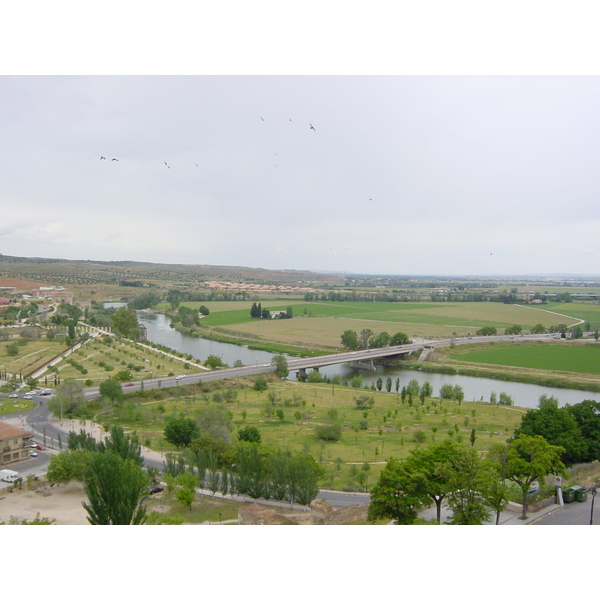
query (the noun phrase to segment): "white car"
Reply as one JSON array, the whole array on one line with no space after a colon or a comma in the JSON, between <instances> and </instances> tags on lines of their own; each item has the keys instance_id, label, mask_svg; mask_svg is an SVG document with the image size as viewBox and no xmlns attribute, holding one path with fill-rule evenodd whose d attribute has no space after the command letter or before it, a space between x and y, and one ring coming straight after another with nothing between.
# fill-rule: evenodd
<instances>
[{"instance_id":1,"label":"white car","mask_svg":"<svg viewBox=\"0 0 600 600\"><path fill-rule=\"evenodd\" d=\"M12 394L11 394L7 397L12 398L18 398L18 394L14 393Z\"/></svg>"},{"instance_id":2,"label":"white car","mask_svg":"<svg viewBox=\"0 0 600 600\"><path fill-rule=\"evenodd\" d=\"M179 375L175 378L178 380L179 380L185 377L185 375L183 374Z\"/></svg>"},{"instance_id":3,"label":"white car","mask_svg":"<svg viewBox=\"0 0 600 600\"><path fill-rule=\"evenodd\" d=\"M30 456L33 457L37 457L38 455L39 454L35 451L30 451Z\"/></svg>"}]
</instances>

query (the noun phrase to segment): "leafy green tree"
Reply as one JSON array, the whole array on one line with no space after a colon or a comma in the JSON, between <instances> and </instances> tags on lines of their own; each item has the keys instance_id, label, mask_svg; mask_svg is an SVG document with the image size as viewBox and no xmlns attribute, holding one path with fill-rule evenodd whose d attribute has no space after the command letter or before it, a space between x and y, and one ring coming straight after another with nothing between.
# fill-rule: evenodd
<instances>
[{"instance_id":1,"label":"leafy green tree","mask_svg":"<svg viewBox=\"0 0 600 600\"><path fill-rule=\"evenodd\" d=\"M530 329L531 334L542 334L546 333L546 329L544 325L540 324L537 324Z\"/></svg>"},{"instance_id":2,"label":"leafy green tree","mask_svg":"<svg viewBox=\"0 0 600 600\"><path fill-rule=\"evenodd\" d=\"M436 517L439 524L441 521L441 506L443 501L450 493L454 491L452 482L449 477L448 465L458 452L458 443L452 440L445 440L443 443L429 445L425 448L416 448L412 450L405 462L406 467L423 475L423 491L436 505Z\"/></svg>"},{"instance_id":3,"label":"leafy green tree","mask_svg":"<svg viewBox=\"0 0 600 600\"><path fill-rule=\"evenodd\" d=\"M89 501L83 504L84 508L88 514L88 521L93 525L142 525L146 519L146 510L140 501L147 488L149 481L148 477L141 467L131 460L125 460L113 452L94 453L84 477L84 490Z\"/></svg>"},{"instance_id":4,"label":"leafy green tree","mask_svg":"<svg viewBox=\"0 0 600 600\"><path fill-rule=\"evenodd\" d=\"M301 454L296 454L292 458L289 464L288 477L288 489L294 489L294 494L291 500L303 505L308 506L317 496L319 492L318 481L323 476L323 472L312 456Z\"/></svg>"},{"instance_id":5,"label":"leafy green tree","mask_svg":"<svg viewBox=\"0 0 600 600\"><path fill-rule=\"evenodd\" d=\"M258 377L257 377L254 384L253 389L259 391L263 391L267 389L268 388L268 384L265 378L261 376L260 376Z\"/></svg>"},{"instance_id":6,"label":"leafy green tree","mask_svg":"<svg viewBox=\"0 0 600 600\"><path fill-rule=\"evenodd\" d=\"M549 474L559 474L566 477L565 467L561 460L564 448L550 444L540 435L532 436L521 434L508 442L508 448L504 468L504 476L518 485L522 491L522 512L521 519L525 520L527 516L527 497L529 489L532 483L541 479Z\"/></svg>"},{"instance_id":7,"label":"leafy green tree","mask_svg":"<svg viewBox=\"0 0 600 600\"><path fill-rule=\"evenodd\" d=\"M205 361L205 366L206 366L211 369L216 369L223 366L223 362L221 358L218 355L210 354Z\"/></svg>"},{"instance_id":8,"label":"leafy green tree","mask_svg":"<svg viewBox=\"0 0 600 600\"><path fill-rule=\"evenodd\" d=\"M118 425L112 425L109 430L109 434L104 441L98 445L98 450L110 452L117 454L126 460L131 460L136 464L143 467L144 460L141 454L141 447L137 435L133 434L126 434L122 426Z\"/></svg>"},{"instance_id":9,"label":"leafy green tree","mask_svg":"<svg viewBox=\"0 0 600 600\"><path fill-rule=\"evenodd\" d=\"M85 473L95 452L87 450L69 450L61 452L50 457L50 463L47 470L47 477L49 481L56 483L65 484L72 480L83 481Z\"/></svg>"},{"instance_id":10,"label":"leafy green tree","mask_svg":"<svg viewBox=\"0 0 600 600\"><path fill-rule=\"evenodd\" d=\"M200 435L200 431L197 422L193 419L182 415L177 417L174 416L167 419L164 431L164 435L167 441L179 447L186 447L190 445L194 439Z\"/></svg>"},{"instance_id":11,"label":"leafy green tree","mask_svg":"<svg viewBox=\"0 0 600 600\"><path fill-rule=\"evenodd\" d=\"M398 332L392 336L390 340L390 346L404 345L412 343L408 336L404 333L402 332Z\"/></svg>"},{"instance_id":12,"label":"leafy green tree","mask_svg":"<svg viewBox=\"0 0 600 600\"><path fill-rule=\"evenodd\" d=\"M75 433L74 431L69 431L67 440L68 450L82 450L97 451L97 442L93 436L81 428L79 433Z\"/></svg>"},{"instance_id":13,"label":"leafy green tree","mask_svg":"<svg viewBox=\"0 0 600 600\"><path fill-rule=\"evenodd\" d=\"M369 348L369 343L374 334L372 330L368 328L366 328L360 331L360 348L366 349Z\"/></svg>"},{"instance_id":14,"label":"leafy green tree","mask_svg":"<svg viewBox=\"0 0 600 600\"><path fill-rule=\"evenodd\" d=\"M476 335L479 336L488 336L497 335L497 330L495 327L491 326L485 326L476 331Z\"/></svg>"},{"instance_id":15,"label":"leafy green tree","mask_svg":"<svg viewBox=\"0 0 600 600\"><path fill-rule=\"evenodd\" d=\"M564 408L559 408L552 404L546 404L543 408L530 410L522 416L520 425L515 429L514 436L518 437L523 434L530 436L541 436L549 443L563 448L564 452L561 458L567 466L586 460L588 450L587 443L574 416Z\"/></svg>"},{"instance_id":16,"label":"leafy green tree","mask_svg":"<svg viewBox=\"0 0 600 600\"><path fill-rule=\"evenodd\" d=\"M181 487L175 491L175 497L186 507L190 510L195 497L197 480L196 476L188 471L179 476L176 481L177 485Z\"/></svg>"},{"instance_id":17,"label":"leafy green tree","mask_svg":"<svg viewBox=\"0 0 600 600\"><path fill-rule=\"evenodd\" d=\"M289 370L287 360L285 356L281 355L277 355L272 358L271 362L276 368L275 373L277 377L282 378L286 378L289 374Z\"/></svg>"},{"instance_id":18,"label":"leafy green tree","mask_svg":"<svg viewBox=\"0 0 600 600\"><path fill-rule=\"evenodd\" d=\"M563 408L575 419L588 448L586 454L584 461L588 462L600 460L600 402L593 400L585 400L572 406L568 404Z\"/></svg>"},{"instance_id":19,"label":"leafy green tree","mask_svg":"<svg viewBox=\"0 0 600 600\"><path fill-rule=\"evenodd\" d=\"M359 346L358 339L356 332L351 330L347 330L342 333L341 339L341 345L349 350L357 350Z\"/></svg>"},{"instance_id":20,"label":"leafy green tree","mask_svg":"<svg viewBox=\"0 0 600 600\"><path fill-rule=\"evenodd\" d=\"M138 338L139 330L139 325L134 307L127 307L123 307L117 310L112 317L112 327L115 333L120 336L136 340Z\"/></svg>"},{"instance_id":21,"label":"leafy green tree","mask_svg":"<svg viewBox=\"0 0 600 600\"><path fill-rule=\"evenodd\" d=\"M83 385L79 382L73 379L69 379L57 388L57 393L48 402L48 410L53 413L56 417L69 419L78 417L87 418L91 416L91 412L87 409Z\"/></svg>"},{"instance_id":22,"label":"leafy green tree","mask_svg":"<svg viewBox=\"0 0 600 600\"><path fill-rule=\"evenodd\" d=\"M496 472L483 462L472 448L457 446L450 455L448 461L444 466L448 480L448 485L453 490L449 497L448 504L452 512L450 523L457 525L481 525L490 519L492 512L486 498L486 492L491 483L491 479L496 478Z\"/></svg>"},{"instance_id":23,"label":"leafy green tree","mask_svg":"<svg viewBox=\"0 0 600 600\"><path fill-rule=\"evenodd\" d=\"M122 401L123 395L123 390L120 382L113 378L108 378L101 383L99 387L99 391L101 395L109 399L112 404L118 404Z\"/></svg>"},{"instance_id":24,"label":"leafy green tree","mask_svg":"<svg viewBox=\"0 0 600 600\"><path fill-rule=\"evenodd\" d=\"M368 508L368 520L372 522L386 518L394 519L398 525L409 525L414 523L417 517L417 512L420 507L428 502L428 497L425 492L425 482L423 473L412 470L398 460L391 458L382 472L378 482L371 491L371 501Z\"/></svg>"},{"instance_id":25,"label":"leafy green tree","mask_svg":"<svg viewBox=\"0 0 600 600\"><path fill-rule=\"evenodd\" d=\"M237 433L238 440L257 443L261 443L261 436L260 431L256 426L247 425L244 427L239 429Z\"/></svg>"}]
</instances>

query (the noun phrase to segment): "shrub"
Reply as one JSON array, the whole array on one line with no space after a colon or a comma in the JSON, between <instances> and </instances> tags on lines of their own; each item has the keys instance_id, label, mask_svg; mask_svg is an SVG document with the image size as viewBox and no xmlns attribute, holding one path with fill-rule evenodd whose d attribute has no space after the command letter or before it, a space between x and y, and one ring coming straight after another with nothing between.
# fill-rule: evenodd
<instances>
[{"instance_id":1,"label":"shrub","mask_svg":"<svg viewBox=\"0 0 600 600\"><path fill-rule=\"evenodd\" d=\"M317 439L327 441L339 441L341 438L342 429L340 423L333 423L335 424L320 425L315 427L315 434Z\"/></svg>"}]
</instances>

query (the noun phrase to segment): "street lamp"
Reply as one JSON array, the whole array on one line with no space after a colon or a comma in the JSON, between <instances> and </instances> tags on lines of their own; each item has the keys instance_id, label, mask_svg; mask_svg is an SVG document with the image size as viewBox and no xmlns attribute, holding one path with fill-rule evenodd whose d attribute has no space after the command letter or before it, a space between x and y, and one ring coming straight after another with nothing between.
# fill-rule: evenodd
<instances>
[{"instance_id":1,"label":"street lamp","mask_svg":"<svg viewBox=\"0 0 600 600\"><path fill-rule=\"evenodd\" d=\"M594 484L591 489L592 500L591 505L590 521L590 525L593 525L593 519L594 501L597 491L597 484Z\"/></svg>"}]
</instances>

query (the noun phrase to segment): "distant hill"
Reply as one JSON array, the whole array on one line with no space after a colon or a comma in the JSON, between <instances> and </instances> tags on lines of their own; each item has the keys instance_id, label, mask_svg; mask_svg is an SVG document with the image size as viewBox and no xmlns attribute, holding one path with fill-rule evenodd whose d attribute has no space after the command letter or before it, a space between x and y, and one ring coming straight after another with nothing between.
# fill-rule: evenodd
<instances>
[{"instance_id":1,"label":"distant hill","mask_svg":"<svg viewBox=\"0 0 600 600\"><path fill-rule=\"evenodd\" d=\"M121 281L137 280L147 284L162 285L169 283L199 283L207 281L232 281L270 285L324 283L340 283L345 277L336 274L289 270L273 270L235 266L191 265L155 263L128 261L110 261L72 260L55 258L23 257L0 255L0 277L20 279L61 285L70 284L100 284L119 285Z\"/></svg>"}]
</instances>

